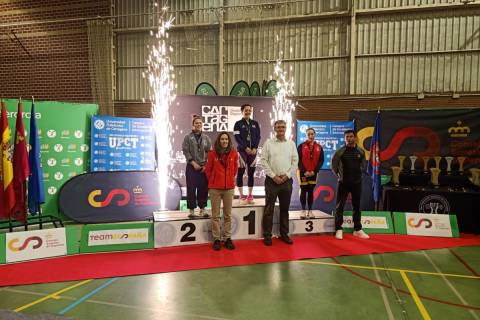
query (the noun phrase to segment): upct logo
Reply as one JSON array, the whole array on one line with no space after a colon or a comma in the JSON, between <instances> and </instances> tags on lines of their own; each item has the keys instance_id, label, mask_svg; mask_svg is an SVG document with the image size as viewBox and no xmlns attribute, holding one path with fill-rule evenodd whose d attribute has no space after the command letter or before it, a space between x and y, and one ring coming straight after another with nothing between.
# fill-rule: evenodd
<instances>
[{"instance_id":1,"label":"upct logo","mask_svg":"<svg viewBox=\"0 0 480 320\"><path fill-rule=\"evenodd\" d=\"M417 223L415 223L416 218L412 218L408 219L408 225L413 228L419 228L423 223L425 228L431 228L433 224L431 220L429 219L423 218L419 219Z\"/></svg>"},{"instance_id":2,"label":"upct logo","mask_svg":"<svg viewBox=\"0 0 480 320\"><path fill-rule=\"evenodd\" d=\"M121 196L121 198L116 201L116 205L121 207L127 205L130 200L130 194L127 190L123 189L114 189L109 192L106 197L104 201L99 201L98 197L102 196L102 190L97 189L90 192L88 196L88 203L93 207L98 208L102 208L108 206L112 201L115 196Z\"/></svg>"},{"instance_id":3,"label":"upct logo","mask_svg":"<svg viewBox=\"0 0 480 320\"><path fill-rule=\"evenodd\" d=\"M8 244L8 248L12 251L16 252L24 250L28 245L29 243L34 241L36 242L32 247L33 249L37 249L41 247L43 243L43 241L40 237L36 236L32 236L25 239L22 245L18 246L16 245L20 240L17 238L10 240Z\"/></svg>"}]
</instances>

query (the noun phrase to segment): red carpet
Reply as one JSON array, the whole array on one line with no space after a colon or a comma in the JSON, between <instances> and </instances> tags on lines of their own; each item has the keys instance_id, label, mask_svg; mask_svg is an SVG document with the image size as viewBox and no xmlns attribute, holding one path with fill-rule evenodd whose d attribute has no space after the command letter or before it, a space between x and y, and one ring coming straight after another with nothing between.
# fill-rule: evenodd
<instances>
[{"instance_id":1,"label":"red carpet","mask_svg":"<svg viewBox=\"0 0 480 320\"><path fill-rule=\"evenodd\" d=\"M210 244L157 249L153 250L90 254L85 254L5 265L0 265L0 286L23 285L27 284L55 282L147 274L254 264L259 263L269 263L302 259L357 255L376 253L396 252L455 247L462 246L480 246L480 236L472 235L463 235L459 238L443 238L395 235L372 235L370 240L362 240L355 238L351 235L346 235L343 241L335 240L332 235L310 236L294 237L295 244L291 246L285 244L274 238L273 247L264 247L262 240L244 240L235 242L237 249L233 251L223 249L219 252L213 251Z\"/></svg>"}]
</instances>

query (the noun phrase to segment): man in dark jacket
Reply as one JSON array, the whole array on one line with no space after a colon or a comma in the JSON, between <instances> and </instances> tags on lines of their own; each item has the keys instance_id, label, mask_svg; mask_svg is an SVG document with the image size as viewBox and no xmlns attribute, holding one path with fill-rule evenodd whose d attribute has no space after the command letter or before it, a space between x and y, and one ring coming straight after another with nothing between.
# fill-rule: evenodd
<instances>
[{"instance_id":1,"label":"man in dark jacket","mask_svg":"<svg viewBox=\"0 0 480 320\"><path fill-rule=\"evenodd\" d=\"M361 220L360 202L361 196L362 174L365 163L365 154L363 150L356 145L356 133L352 130L346 130L344 133L345 145L336 151L332 157L331 166L332 170L338 178L338 182L335 213L335 237L340 240L343 239L343 232L342 228L343 220L343 212L348 193L351 193L353 212L354 231L352 235L364 239L370 238L362 229Z\"/></svg>"}]
</instances>

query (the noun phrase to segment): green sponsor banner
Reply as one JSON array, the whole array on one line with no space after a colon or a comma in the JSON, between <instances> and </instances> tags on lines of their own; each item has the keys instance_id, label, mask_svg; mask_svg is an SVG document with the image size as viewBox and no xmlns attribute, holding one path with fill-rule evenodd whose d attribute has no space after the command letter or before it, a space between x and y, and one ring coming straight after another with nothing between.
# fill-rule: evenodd
<instances>
[{"instance_id":1,"label":"green sponsor banner","mask_svg":"<svg viewBox=\"0 0 480 320\"><path fill-rule=\"evenodd\" d=\"M270 80L267 84L265 88L264 96L268 96L273 97L277 94L278 90L277 86L276 85L276 80Z\"/></svg>"},{"instance_id":2,"label":"green sponsor banner","mask_svg":"<svg viewBox=\"0 0 480 320\"><path fill-rule=\"evenodd\" d=\"M90 151L90 117L98 113L98 104L81 104L50 101L35 101L37 126L39 130L39 137L45 192L45 202L42 206L43 213L64 219L68 219L58 211L58 193L63 184L72 177L89 171ZM12 145L14 137L17 113L18 99L6 99L7 118L12 134ZM26 132L26 138L28 143L29 136L31 101L22 99L23 121Z\"/></svg>"},{"instance_id":3,"label":"green sponsor banner","mask_svg":"<svg viewBox=\"0 0 480 320\"><path fill-rule=\"evenodd\" d=\"M248 83L243 80L240 80L239 82L238 80L232 88L230 94L230 96L250 96L250 91Z\"/></svg>"},{"instance_id":4,"label":"green sponsor banner","mask_svg":"<svg viewBox=\"0 0 480 320\"><path fill-rule=\"evenodd\" d=\"M456 215L436 214L394 212L395 234L401 234L427 236L450 237L459 237L459 230Z\"/></svg>"},{"instance_id":5,"label":"green sponsor banner","mask_svg":"<svg viewBox=\"0 0 480 320\"><path fill-rule=\"evenodd\" d=\"M6 262L6 235L4 234L0 234L0 264L5 264Z\"/></svg>"},{"instance_id":6,"label":"green sponsor banner","mask_svg":"<svg viewBox=\"0 0 480 320\"><path fill-rule=\"evenodd\" d=\"M150 249L154 248L154 244L153 223L147 222L141 222L139 223L128 223L106 224L84 225L81 232L80 249L80 253L107 252L114 251L135 250Z\"/></svg>"},{"instance_id":7,"label":"green sponsor banner","mask_svg":"<svg viewBox=\"0 0 480 320\"><path fill-rule=\"evenodd\" d=\"M382 234L394 234L394 226L392 220L391 215L389 211L362 211L362 218L361 216L362 227L367 233ZM346 232L353 232L353 217L351 211L344 211L344 217L343 230Z\"/></svg>"},{"instance_id":8,"label":"green sponsor banner","mask_svg":"<svg viewBox=\"0 0 480 320\"><path fill-rule=\"evenodd\" d=\"M65 227L66 231L67 251L67 255L79 254L80 250L80 241L81 235L82 225L66 225Z\"/></svg>"},{"instance_id":9,"label":"green sponsor banner","mask_svg":"<svg viewBox=\"0 0 480 320\"><path fill-rule=\"evenodd\" d=\"M257 81L253 81L250 87L250 96L261 96L261 91L259 83Z\"/></svg>"},{"instance_id":10,"label":"green sponsor banner","mask_svg":"<svg viewBox=\"0 0 480 320\"><path fill-rule=\"evenodd\" d=\"M406 223L405 214L404 212L393 212L393 216L394 224L395 234L401 234L406 235L407 233Z\"/></svg>"},{"instance_id":11,"label":"green sponsor banner","mask_svg":"<svg viewBox=\"0 0 480 320\"><path fill-rule=\"evenodd\" d=\"M459 230L458 223L456 215L449 215L450 223L452 230L452 237L459 237L460 235Z\"/></svg>"},{"instance_id":12,"label":"green sponsor banner","mask_svg":"<svg viewBox=\"0 0 480 320\"><path fill-rule=\"evenodd\" d=\"M195 95L213 96L217 96L217 93L215 89L211 84L206 82L201 82L197 87L195 91Z\"/></svg>"}]
</instances>

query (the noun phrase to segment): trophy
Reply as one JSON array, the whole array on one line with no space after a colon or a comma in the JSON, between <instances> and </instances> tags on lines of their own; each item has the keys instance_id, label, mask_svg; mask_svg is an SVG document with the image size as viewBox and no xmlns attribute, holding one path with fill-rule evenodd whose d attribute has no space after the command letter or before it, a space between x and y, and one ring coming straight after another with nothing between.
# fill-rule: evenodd
<instances>
[{"instance_id":1,"label":"trophy","mask_svg":"<svg viewBox=\"0 0 480 320\"><path fill-rule=\"evenodd\" d=\"M476 168L471 168L469 169L472 175L469 179L472 183L473 184L480 187L480 169Z\"/></svg>"},{"instance_id":2,"label":"trophy","mask_svg":"<svg viewBox=\"0 0 480 320\"><path fill-rule=\"evenodd\" d=\"M400 185L399 176L402 170L402 168L397 166L393 166L391 167L392 171L392 181L394 185L398 187Z\"/></svg>"},{"instance_id":3,"label":"trophy","mask_svg":"<svg viewBox=\"0 0 480 320\"><path fill-rule=\"evenodd\" d=\"M462 176L464 172L463 166L464 162L466 159L466 157L457 157L457 159L459 163L459 172Z\"/></svg>"},{"instance_id":4,"label":"trophy","mask_svg":"<svg viewBox=\"0 0 480 320\"><path fill-rule=\"evenodd\" d=\"M439 180L438 180L441 170L437 168L430 168L431 174L431 183L435 186L433 187L438 188L439 186Z\"/></svg>"},{"instance_id":5,"label":"trophy","mask_svg":"<svg viewBox=\"0 0 480 320\"><path fill-rule=\"evenodd\" d=\"M440 169L440 162L442 158L441 156L435 156L437 157L433 157L435 161L436 167L436 169Z\"/></svg>"},{"instance_id":6,"label":"trophy","mask_svg":"<svg viewBox=\"0 0 480 320\"><path fill-rule=\"evenodd\" d=\"M448 156L446 157L445 157L447 164L447 174L450 175L451 173L451 165L454 158L455 157Z\"/></svg>"},{"instance_id":7,"label":"trophy","mask_svg":"<svg viewBox=\"0 0 480 320\"><path fill-rule=\"evenodd\" d=\"M399 166L402 172L403 170L404 166L403 168L404 161L406 157L407 156L398 156L399 162Z\"/></svg>"},{"instance_id":8,"label":"trophy","mask_svg":"<svg viewBox=\"0 0 480 320\"><path fill-rule=\"evenodd\" d=\"M415 161L417 160L417 156L411 155L413 156L409 156L409 158L411 162L411 166L410 170L411 174L414 174L415 172Z\"/></svg>"},{"instance_id":9,"label":"trophy","mask_svg":"<svg viewBox=\"0 0 480 320\"><path fill-rule=\"evenodd\" d=\"M428 173L428 163L430 159L430 157L428 156L423 156L422 158L424 163L424 167L423 169L425 174Z\"/></svg>"}]
</instances>

